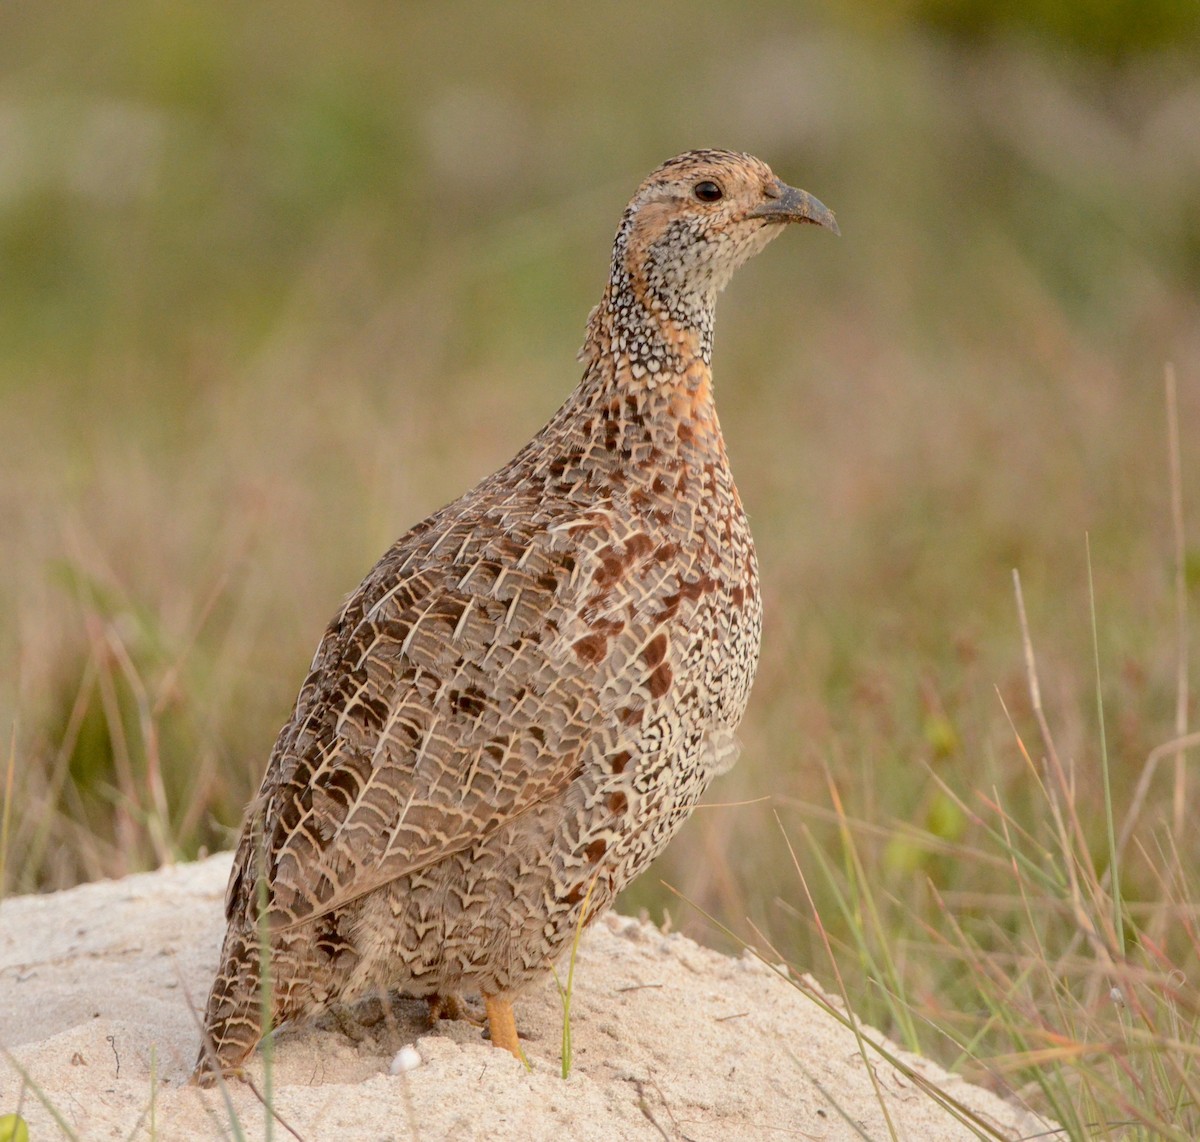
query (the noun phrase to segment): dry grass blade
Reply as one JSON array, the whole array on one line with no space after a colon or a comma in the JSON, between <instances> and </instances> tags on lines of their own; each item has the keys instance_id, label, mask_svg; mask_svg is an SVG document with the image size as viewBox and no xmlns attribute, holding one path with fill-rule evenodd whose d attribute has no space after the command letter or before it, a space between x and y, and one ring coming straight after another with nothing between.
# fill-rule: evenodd
<instances>
[{"instance_id":1,"label":"dry grass blade","mask_svg":"<svg viewBox=\"0 0 1200 1142\"><path fill-rule=\"evenodd\" d=\"M2 899L7 886L7 869L9 846L9 834L13 802L16 756L16 728L14 724L10 738L10 746L5 768L3 805L0 809L0 899Z\"/></svg>"},{"instance_id":2,"label":"dry grass blade","mask_svg":"<svg viewBox=\"0 0 1200 1142\"><path fill-rule=\"evenodd\" d=\"M1189 656L1190 634L1188 620L1188 599L1186 565L1186 549L1183 506L1183 483L1178 404L1174 366L1169 363L1165 366L1165 383L1172 534L1173 544L1177 671L1176 679L1175 734L1177 741L1187 737L1189 694ZM1182 837L1187 804L1187 773L1182 748L1175 755L1174 778L1172 800L1172 820L1176 838Z\"/></svg>"},{"instance_id":3,"label":"dry grass blade","mask_svg":"<svg viewBox=\"0 0 1200 1142\"><path fill-rule=\"evenodd\" d=\"M816 908L805 876L781 821L776 813L776 823L785 840L793 868L799 880L817 928L825 947L829 962L835 976L847 1014L847 1020L853 1032L861 1056L867 1067L875 1094L883 1115L890 1135L896 1138L896 1128L881 1090L866 1047L867 1041L862 1033L858 1020L854 1017L844 979L839 970L826 932ZM837 809L842 811L839 803Z\"/></svg>"}]
</instances>

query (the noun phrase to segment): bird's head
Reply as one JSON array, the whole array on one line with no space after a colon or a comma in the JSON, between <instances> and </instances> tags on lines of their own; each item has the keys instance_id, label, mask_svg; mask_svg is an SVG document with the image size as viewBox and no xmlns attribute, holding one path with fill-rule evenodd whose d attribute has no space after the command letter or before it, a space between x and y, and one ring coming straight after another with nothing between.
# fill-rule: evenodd
<instances>
[{"instance_id":1,"label":"bird's head","mask_svg":"<svg viewBox=\"0 0 1200 1142\"><path fill-rule=\"evenodd\" d=\"M785 185L763 161L746 154L717 150L689 151L667 161L644 180L625 211L614 251L614 274L623 274L649 305L662 305L670 312L698 297L707 297L709 305L740 265L761 250L791 222L812 223L839 233L833 213L807 192Z\"/></svg>"},{"instance_id":2,"label":"bird's head","mask_svg":"<svg viewBox=\"0 0 1200 1142\"><path fill-rule=\"evenodd\" d=\"M746 154L717 150L689 151L667 161L644 180L625 210L615 241L609 282L602 302L592 312L581 358L592 363L609 351L627 360L634 376L680 371L691 360L710 361L715 300L738 266L763 249L790 222L810 222L839 233L833 213L811 195L781 182L764 162Z\"/></svg>"}]
</instances>

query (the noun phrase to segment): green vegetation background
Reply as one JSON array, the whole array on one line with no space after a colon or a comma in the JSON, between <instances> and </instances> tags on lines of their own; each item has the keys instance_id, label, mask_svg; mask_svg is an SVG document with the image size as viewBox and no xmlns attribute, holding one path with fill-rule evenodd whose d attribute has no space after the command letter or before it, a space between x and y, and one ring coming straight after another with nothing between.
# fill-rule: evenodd
<instances>
[{"instance_id":1,"label":"green vegetation background","mask_svg":"<svg viewBox=\"0 0 1200 1142\"><path fill-rule=\"evenodd\" d=\"M767 611L764 656L738 767L625 901L719 943L712 927L660 885L665 881L749 939L754 924L801 966L821 958L784 836L834 845L829 773L881 892L917 914L935 890L978 917L1006 890L1004 869L955 857L981 839L976 796L1000 798L1018 820L1037 795L1016 738L1035 739L1011 576L1019 568L1059 752L1079 767L1079 813L1087 829L1103 830L1085 536L1090 538L1102 692L1115 794L1125 804L1149 750L1174 735L1178 666L1163 376L1168 361L1178 372L1185 514L1200 507L1200 9L1187 0L1142 3L966 0L556 5L125 3L4 4L0 15L0 729L12 734L3 892L49 889L228 847L327 618L394 537L507 459L547 418L578 377L574 353L605 276L611 233L631 189L661 159L695 145L751 150L836 210L845 237L793 231L741 274L721 303L715 371L728 447L760 547ZM1189 522L1189 596L1197 603L1200 527ZM1144 813L1149 826L1170 815L1165 780Z\"/></svg>"}]
</instances>

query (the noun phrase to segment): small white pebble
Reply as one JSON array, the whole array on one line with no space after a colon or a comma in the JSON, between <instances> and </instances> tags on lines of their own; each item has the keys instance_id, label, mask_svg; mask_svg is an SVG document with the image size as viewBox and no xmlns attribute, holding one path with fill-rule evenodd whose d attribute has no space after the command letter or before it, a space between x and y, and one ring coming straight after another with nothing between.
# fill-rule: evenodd
<instances>
[{"instance_id":1,"label":"small white pebble","mask_svg":"<svg viewBox=\"0 0 1200 1142\"><path fill-rule=\"evenodd\" d=\"M416 1048L410 1044L401 1048L393 1058L389 1067L389 1073L393 1076L410 1072L421 1065L422 1059Z\"/></svg>"}]
</instances>

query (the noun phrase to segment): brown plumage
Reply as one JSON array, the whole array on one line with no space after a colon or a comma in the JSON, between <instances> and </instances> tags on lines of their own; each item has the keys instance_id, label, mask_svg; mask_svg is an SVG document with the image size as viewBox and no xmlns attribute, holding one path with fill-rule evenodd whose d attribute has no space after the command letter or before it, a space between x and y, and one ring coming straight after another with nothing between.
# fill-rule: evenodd
<instances>
[{"instance_id":1,"label":"brown plumage","mask_svg":"<svg viewBox=\"0 0 1200 1142\"><path fill-rule=\"evenodd\" d=\"M782 184L760 160L730 151L694 151L669 160L643 182L622 217L605 294L588 321L582 381L543 430L503 468L405 534L380 560L327 630L247 816L226 895L227 931L205 1018L206 1042L196 1069L236 1070L261 1039L259 943L269 937L272 1026L384 988L432 998L471 990L485 997L494 1041L518 1052L509 998L549 968L570 943L586 904L589 921L662 850L714 777L730 767L759 652L761 611L755 553L714 410L710 363L715 298L736 268L795 220L837 229L832 214L813 197Z\"/></svg>"}]
</instances>

